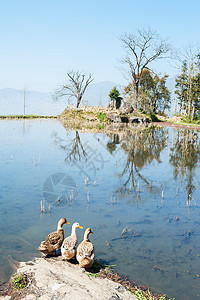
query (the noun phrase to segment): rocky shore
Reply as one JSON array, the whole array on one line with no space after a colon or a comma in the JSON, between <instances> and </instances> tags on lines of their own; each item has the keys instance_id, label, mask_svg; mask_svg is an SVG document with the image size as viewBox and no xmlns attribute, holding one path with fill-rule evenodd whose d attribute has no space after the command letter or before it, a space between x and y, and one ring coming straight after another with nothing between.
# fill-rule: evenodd
<instances>
[{"instance_id":1,"label":"rocky shore","mask_svg":"<svg viewBox=\"0 0 200 300\"><path fill-rule=\"evenodd\" d=\"M0 298L6 300L19 299L34 300L38 299L45 300L58 300L62 299L71 300L90 300L110 299L137 300L137 297L135 296L123 286L121 284L108 279L101 276L101 272L90 272L80 268L78 264L71 263L63 260L61 256L56 257L42 258L36 258L32 261L20 263L15 279L18 274L23 278L22 285L23 283L26 287L22 289L15 289Z\"/></svg>"}]
</instances>

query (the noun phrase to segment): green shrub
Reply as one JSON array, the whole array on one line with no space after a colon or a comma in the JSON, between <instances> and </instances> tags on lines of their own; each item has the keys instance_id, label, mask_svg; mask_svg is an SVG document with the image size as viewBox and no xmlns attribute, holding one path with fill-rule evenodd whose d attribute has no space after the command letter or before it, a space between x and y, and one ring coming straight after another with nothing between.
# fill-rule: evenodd
<instances>
[{"instance_id":1,"label":"green shrub","mask_svg":"<svg viewBox=\"0 0 200 300\"><path fill-rule=\"evenodd\" d=\"M190 118L186 117L182 117L181 121L182 119L182 122L190 124L194 124L195 126L195 124L199 125L200 124L200 120L198 119L194 119L192 122Z\"/></svg>"},{"instance_id":2,"label":"green shrub","mask_svg":"<svg viewBox=\"0 0 200 300\"><path fill-rule=\"evenodd\" d=\"M106 113L99 112L98 117L98 119L101 121L99 122L103 122L104 121L106 117Z\"/></svg>"},{"instance_id":3,"label":"green shrub","mask_svg":"<svg viewBox=\"0 0 200 300\"><path fill-rule=\"evenodd\" d=\"M160 121L155 114L151 113L147 114L147 115L151 120L153 122L160 122Z\"/></svg>"},{"instance_id":4,"label":"green shrub","mask_svg":"<svg viewBox=\"0 0 200 300\"><path fill-rule=\"evenodd\" d=\"M111 100L112 101L116 100L118 98L120 94L118 90L117 90L115 85L111 91L110 90L109 96Z\"/></svg>"},{"instance_id":5,"label":"green shrub","mask_svg":"<svg viewBox=\"0 0 200 300\"><path fill-rule=\"evenodd\" d=\"M104 129L104 124L98 124L98 129L100 130Z\"/></svg>"},{"instance_id":6,"label":"green shrub","mask_svg":"<svg viewBox=\"0 0 200 300\"><path fill-rule=\"evenodd\" d=\"M13 288L18 289L22 289L26 287L27 285L27 275L23 273L18 273L20 274L15 274L12 279L12 282Z\"/></svg>"}]
</instances>

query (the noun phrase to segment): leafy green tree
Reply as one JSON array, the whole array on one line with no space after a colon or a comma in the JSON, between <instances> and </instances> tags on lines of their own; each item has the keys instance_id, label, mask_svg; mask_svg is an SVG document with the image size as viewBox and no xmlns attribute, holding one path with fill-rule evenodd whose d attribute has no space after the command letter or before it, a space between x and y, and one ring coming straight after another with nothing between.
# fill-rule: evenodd
<instances>
[{"instance_id":1,"label":"leafy green tree","mask_svg":"<svg viewBox=\"0 0 200 300\"><path fill-rule=\"evenodd\" d=\"M116 87L115 85L111 91L110 90L109 96L111 100L115 100L119 97L120 93L119 92L116 88Z\"/></svg>"},{"instance_id":2,"label":"leafy green tree","mask_svg":"<svg viewBox=\"0 0 200 300\"><path fill-rule=\"evenodd\" d=\"M178 100L178 104L180 109L179 113L181 113L183 108L184 109L185 109L187 101L187 97L188 83L188 70L187 63L188 62L184 61L182 67L182 73L176 77L176 82L175 89L176 87L175 93L177 97Z\"/></svg>"},{"instance_id":3,"label":"leafy green tree","mask_svg":"<svg viewBox=\"0 0 200 300\"><path fill-rule=\"evenodd\" d=\"M147 69L145 70L144 70L141 76L139 89L138 93L138 108L146 112L153 113L157 113L159 112L164 113L165 110L170 108L170 93L167 87L166 86L166 80L168 76L166 74L165 76L160 78L159 76L154 74ZM125 88L125 92L131 95L132 91L134 88L132 84L130 84Z\"/></svg>"},{"instance_id":4,"label":"leafy green tree","mask_svg":"<svg viewBox=\"0 0 200 300\"><path fill-rule=\"evenodd\" d=\"M195 65L196 69L196 73L193 79L193 96L192 94L193 100L193 106L191 119L199 118L200 108L200 53L199 55L198 53L197 58Z\"/></svg>"},{"instance_id":5,"label":"leafy green tree","mask_svg":"<svg viewBox=\"0 0 200 300\"><path fill-rule=\"evenodd\" d=\"M111 91L110 90L109 96L111 101L113 101L113 106L114 108L114 103L118 98L120 94L118 90L117 90L115 85Z\"/></svg>"},{"instance_id":6,"label":"leafy green tree","mask_svg":"<svg viewBox=\"0 0 200 300\"><path fill-rule=\"evenodd\" d=\"M192 121L196 118L197 118L199 113L200 107L200 54L197 54L194 59L189 60L189 59L184 61L182 66L182 70L181 74L176 77L176 88L175 93L177 96L178 102L180 109L180 114L181 112L185 113L185 116Z\"/></svg>"},{"instance_id":7,"label":"leafy green tree","mask_svg":"<svg viewBox=\"0 0 200 300\"><path fill-rule=\"evenodd\" d=\"M160 78L159 77L158 75L154 75L153 73L148 70L145 70L141 79L140 88L140 94L145 95L146 101L146 108L145 110L151 113L157 113L159 112L164 113L165 110L170 108L170 93L167 87L166 86L166 80L168 76L166 75Z\"/></svg>"}]
</instances>

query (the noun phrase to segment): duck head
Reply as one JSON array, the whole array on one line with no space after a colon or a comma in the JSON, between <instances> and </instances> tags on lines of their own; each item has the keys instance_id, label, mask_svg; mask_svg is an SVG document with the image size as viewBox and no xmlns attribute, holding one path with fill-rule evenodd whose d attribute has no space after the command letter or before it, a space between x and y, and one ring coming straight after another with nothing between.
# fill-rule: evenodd
<instances>
[{"instance_id":1,"label":"duck head","mask_svg":"<svg viewBox=\"0 0 200 300\"><path fill-rule=\"evenodd\" d=\"M57 230L61 230L63 225L63 224L67 223L65 224L71 224L65 219L67 218L61 218L58 223Z\"/></svg>"}]
</instances>

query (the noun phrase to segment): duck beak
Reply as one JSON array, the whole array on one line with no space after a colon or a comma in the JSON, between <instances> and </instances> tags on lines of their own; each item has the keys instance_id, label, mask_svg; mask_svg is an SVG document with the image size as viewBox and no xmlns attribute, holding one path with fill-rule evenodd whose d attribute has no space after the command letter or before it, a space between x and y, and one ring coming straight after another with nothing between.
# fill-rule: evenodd
<instances>
[{"instance_id":1,"label":"duck beak","mask_svg":"<svg viewBox=\"0 0 200 300\"><path fill-rule=\"evenodd\" d=\"M84 228L80 225L79 224L79 228L83 229Z\"/></svg>"},{"instance_id":2,"label":"duck beak","mask_svg":"<svg viewBox=\"0 0 200 300\"><path fill-rule=\"evenodd\" d=\"M93 234L93 232L91 231L89 232Z\"/></svg>"},{"instance_id":3,"label":"duck beak","mask_svg":"<svg viewBox=\"0 0 200 300\"><path fill-rule=\"evenodd\" d=\"M70 224L67 220L66 223L66 224Z\"/></svg>"}]
</instances>

